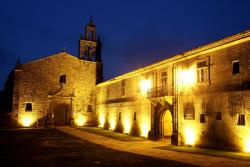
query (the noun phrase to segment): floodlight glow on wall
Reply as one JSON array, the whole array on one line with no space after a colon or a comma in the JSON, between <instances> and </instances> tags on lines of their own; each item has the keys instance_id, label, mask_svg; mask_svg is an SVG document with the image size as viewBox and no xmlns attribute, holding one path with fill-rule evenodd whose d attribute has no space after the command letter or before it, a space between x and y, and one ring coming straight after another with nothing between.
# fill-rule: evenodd
<instances>
[{"instance_id":1,"label":"floodlight glow on wall","mask_svg":"<svg viewBox=\"0 0 250 167\"><path fill-rule=\"evenodd\" d=\"M248 139L246 139L244 143L244 150L243 151L247 153L249 153L250 151L250 140Z\"/></svg>"},{"instance_id":2,"label":"floodlight glow on wall","mask_svg":"<svg viewBox=\"0 0 250 167\"><path fill-rule=\"evenodd\" d=\"M151 80L152 79L146 79L142 78L140 81L140 85L139 83L140 87L141 94L142 93L144 94L147 93L148 90L152 87Z\"/></svg>"},{"instance_id":3,"label":"floodlight glow on wall","mask_svg":"<svg viewBox=\"0 0 250 167\"><path fill-rule=\"evenodd\" d=\"M21 116L20 121L18 122L20 122L22 126L26 127L30 127L35 121L35 120L31 114L24 114L22 115Z\"/></svg>"},{"instance_id":4,"label":"floodlight glow on wall","mask_svg":"<svg viewBox=\"0 0 250 167\"><path fill-rule=\"evenodd\" d=\"M85 117L81 114L76 114L75 117L74 121L77 126L84 126L86 123L86 117Z\"/></svg>"},{"instance_id":5,"label":"floodlight glow on wall","mask_svg":"<svg viewBox=\"0 0 250 167\"><path fill-rule=\"evenodd\" d=\"M196 140L196 136L195 129L191 127L186 127L184 130L185 140L185 144L188 145L194 146Z\"/></svg>"},{"instance_id":6,"label":"floodlight glow on wall","mask_svg":"<svg viewBox=\"0 0 250 167\"><path fill-rule=\"evenodd\" d=\"M109 130L114 130L116 125L116 122L114 117L111 117L109 120L109 126L110 124Z\"/></svg>"},{"instance_id":7,"label":"floodlight glow on wall","mask_svg":"<svg viewBox=\"0 0 250 167\"><path fill-rule=\"evenodd\" d=\"M190 68L186 70L181 70L179 73L180 78L179 79L180 82L184 85L192 85L196 83L196 72L195 68Z\"/></svg>"},{"instance_id":8,"label":"floodlight glow on wall","mask_svg":"<svg viewBox=\"0 0 250 167\"><path fill-rule=\"evenodd\" d=\"M243 152L250 153L250 139L249 130L242 130L240 133L242 140L243 138L242 142L242 146Z\"/></svg>"},{"instance_id":9,"label":"floodlight glow on wall","mask_svg":"<svg viewBox=\"0 0 250 167\"><path fill-rule=\"evenodd\" d=\"M141 128L141 136L144 137L148 137L148 133L150 129L150 127L148 123L142 123Z\"/></svg>"},{"instance_id":10,"label":"floodlight glow on wall","mask_svg":"<svg viewBox=\"0 0 250 167\"><path fill-rule=\"evenodd\" d=\"M99 123L98 127L103 128L104 126L105 121L105 117L103 113L100 113L99 118Z\"/></svg>"},{"instance_id":11,"label":"floodlight glow on wall","mask_svg":"<svg viewBox=\"0 0 250 167\"><path fill-rule=\"evenodd\" d=\"M123 122L124 128L124 133L125 133L129 134L131 129L131 122L130 117L126 117L124 120L124 124Z\"/></svg>"}]
</instances>

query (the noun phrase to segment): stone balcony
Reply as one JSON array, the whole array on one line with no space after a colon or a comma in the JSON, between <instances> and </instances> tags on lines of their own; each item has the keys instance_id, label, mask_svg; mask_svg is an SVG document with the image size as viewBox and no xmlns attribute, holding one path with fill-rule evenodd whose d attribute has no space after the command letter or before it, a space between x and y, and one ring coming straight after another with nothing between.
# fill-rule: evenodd
<instances>
[{"instance_id":1,"label":"stone balcony","mask_svg":"<svg viewBox=\"0 0 250 167\"><path fill-rule=\"evenodd\" d=\"M168 91L169 90L165 87L156 87L149 89L147 92L147 98L152 98L161 97L168 96L172 96L172 93Z\"/></svg>"}]
</instances>

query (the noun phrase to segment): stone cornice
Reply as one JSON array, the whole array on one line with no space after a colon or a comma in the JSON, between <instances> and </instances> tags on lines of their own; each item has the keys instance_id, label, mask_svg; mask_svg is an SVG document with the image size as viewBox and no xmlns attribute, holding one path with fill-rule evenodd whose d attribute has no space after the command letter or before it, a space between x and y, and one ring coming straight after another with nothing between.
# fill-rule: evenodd
<instances>
[{"instance_id":1,"label":"stone cornice","mask_svg":"<svg viewBox=\"0 0 250 167\"><path fill-rule=\"evenodd\" d=\"M250 40L250 29L247 30L239 33L222 39L196 48L185 52L181 54L178 54L174 56L168 58L161 61L135 70L116 77L101 83L97 85L97 87L101 87L112 83L120 81L120 80L128 78L141 73L145 73L151 71L149 70L161 68L167 65L173 64L181 61L195 57L199 55L204 54L221 49L231 46L248 41Z\"/></svg>"}]
</instances>

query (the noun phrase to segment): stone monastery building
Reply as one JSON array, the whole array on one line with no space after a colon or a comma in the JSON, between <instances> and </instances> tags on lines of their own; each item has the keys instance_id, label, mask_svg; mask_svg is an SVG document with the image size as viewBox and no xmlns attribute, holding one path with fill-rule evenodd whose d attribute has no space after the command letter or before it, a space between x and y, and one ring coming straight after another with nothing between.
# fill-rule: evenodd
<instances>
[{"instance_id":1,"label":"stone monastery building","mask_svg":"<svg viewBox=\"0 0 250 167\"><path fill-rule=\"evenodd\" d=\"M182 144L215 147L219 147L249 151L250 148L250 30L234 35L166 59L103 82L103 66L101 56L102 42L96 38L96 28L91 19L85 28L85 34L79 39L79 58L63 52L23 64L17 64L13 72L13 81L12 114L18 126L56 126L61 125L84 126L96 126L115 131L148 138L152 140L167 140L176 145Z\"/></svg>"}]
</instances>

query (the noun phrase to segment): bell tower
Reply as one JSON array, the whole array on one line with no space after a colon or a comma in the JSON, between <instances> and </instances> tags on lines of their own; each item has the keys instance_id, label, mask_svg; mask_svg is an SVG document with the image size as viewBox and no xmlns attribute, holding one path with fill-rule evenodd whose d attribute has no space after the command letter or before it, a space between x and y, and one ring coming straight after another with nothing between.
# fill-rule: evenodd
<instances>
[{"instance_id":1,"label":"bell tower","mask_svg":"<svg viewBox=\"0 0 250 167\"><path fill-rule=\"evenodd\" d=\"M79 58L83 60L101 62L101 47L102 45L99 37L97 41L96 31L96 27L94 23L93 24L92 16L89 21L86 25L84 34L80 36L79 45Z\"/></svg>"},{"instance_id":2,"label":"bell tower","mask_svg":"<svg viewBox=\"0 0 250 167\"><path fill-rule=\"evenodd\" d=\"M90 19L88 23L86 24L85 28L85 32L80 36L79 45L79 59L88 61L92 61L97 62L96 77L96 83L99 83L103 81L103 65L101 55L102 43L100 38L99 36L97 40L96 31L96 27L93 21L91 16Z\"/></svg>"}]
</instances>

